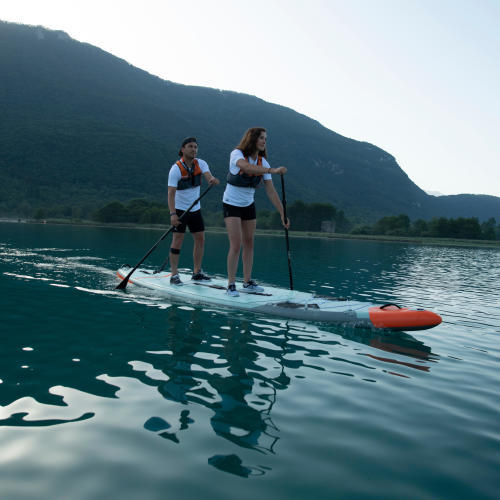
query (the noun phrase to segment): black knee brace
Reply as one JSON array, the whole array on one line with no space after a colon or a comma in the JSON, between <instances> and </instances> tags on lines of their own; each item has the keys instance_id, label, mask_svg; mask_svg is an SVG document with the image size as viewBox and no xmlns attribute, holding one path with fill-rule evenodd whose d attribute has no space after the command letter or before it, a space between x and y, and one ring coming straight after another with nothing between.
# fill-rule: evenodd
<instances>
[{"instance_id":1,"label":"black knee brace","mask_svg":"<svg viewBox=\"0 0 500 500\"><path fill-rule=\"evenodd\" d=\"M180 249L172 248L170 248L170 252L175 255L181 254L180 253Z\"/></svg>"}]
</instances>

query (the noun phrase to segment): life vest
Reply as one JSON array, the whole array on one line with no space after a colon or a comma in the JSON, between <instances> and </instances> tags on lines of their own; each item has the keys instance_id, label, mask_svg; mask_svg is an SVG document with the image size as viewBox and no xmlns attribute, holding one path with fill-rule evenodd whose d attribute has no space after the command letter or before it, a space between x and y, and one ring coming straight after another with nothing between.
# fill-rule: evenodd
<instances>
[{"instance_id":1,"label":"life vest","mask_svg":"<svg viewBox=\"0 0 500 500\"><path fill-rule=\"evenodd\" d=\"M176 164L180 170L181 174L181 179L178 181L177 190L181 190L190 189L201 185L201 180L202 172L197 159L193 159L193 167L190 169L187 168L182 159L176 162Z\"/></svg>"},{"instance_id":2,"label":"life vest","mask_svg":"<svg viewBox=\"0 0 500 500\"><path fill-rule=\"evenodd\" d=\"M249 187L256 188L260 182L262 178L262 174L245 174L241 168L237 174L232 174L230 170L227 177L227 182L232 185L239 187ZM257 161L257 166L262 166L262 156L259 155ZM248 163L248 156L244 158Z\"/></svg>"}]
</instances>

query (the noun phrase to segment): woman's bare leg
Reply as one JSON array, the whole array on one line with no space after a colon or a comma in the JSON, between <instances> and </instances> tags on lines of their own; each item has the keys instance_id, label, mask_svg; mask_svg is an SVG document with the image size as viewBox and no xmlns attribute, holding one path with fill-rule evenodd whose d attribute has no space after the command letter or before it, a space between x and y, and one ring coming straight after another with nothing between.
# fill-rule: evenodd
<instances>
[{"instance_id":1,"label":"woman's bare leg","mask_svg":"<svg viewBox=\"0 0 500 500\"><path fill-rule=\"evenodd\" d=\"M256 227L256 219L251 220L241 221L243 254L242 252L243 267L244 277L244 281L247 282L251 279L252 275L252 271L254 254L254 238Z\"/></svg>"},{"instance_id":2,"label":"woman's bare leg","mask_svg":"<svg viewBox=\"0 0 500 500\"><path fill-rule=\"evenodd\" d=\"M236 279L236 275L242 240L242 220L238 217L228 217L224 218L230 245L227 257L227 265L228 283L234 283Z\"/></svg>"}]
</instances>

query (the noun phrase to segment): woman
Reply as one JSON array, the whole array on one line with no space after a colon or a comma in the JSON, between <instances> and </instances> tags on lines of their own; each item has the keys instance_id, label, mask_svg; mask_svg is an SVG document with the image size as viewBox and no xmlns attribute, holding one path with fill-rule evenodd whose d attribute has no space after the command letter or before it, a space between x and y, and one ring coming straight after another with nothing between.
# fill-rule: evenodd
<instances>
[{"instance_id":1,"label":"woman","mask_svg":"<svg viewBox=\"0 0 500 500\"><path fill-rule=\"evenodd\" d=\"M230 246L227 258L228 280L227 295L235 297L239 296L235 283L236 274L241 246L243 246L243 263L244 281L243 288L239 291L247 293L260 292L265 290L252 279L252 271L254 248L254 238L256 226L256 212L254 200L255 188L263 183L268 197L281 215L282 224L288 228L289 221L284 222L283 207L272 182L271 174L284 174L288 171L285 167L271 168L266 159L267 155L266 142L267 135L265 128L255 127L246 131L236 149L231 152L227 184L223 197L223 205L224 217L229 239Z\"/></svg>"}]
</instances>

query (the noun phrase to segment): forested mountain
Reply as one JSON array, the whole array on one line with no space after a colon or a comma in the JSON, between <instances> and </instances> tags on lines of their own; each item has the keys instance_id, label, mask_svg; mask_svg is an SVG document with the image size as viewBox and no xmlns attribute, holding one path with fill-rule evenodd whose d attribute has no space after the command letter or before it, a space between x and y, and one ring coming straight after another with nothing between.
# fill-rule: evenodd
<instances>
[{"instance_id":1,"label":"forested mountain","mask_svg":"<svg viewBox=\"0 0 500 500\"><path fill-rule=\"evenodd\" d=\"M128 201L137 198L165 201L168 168L177 158L179 143L184 136L194 135L199 139L200 156L208 161L215 176L225 179L229 153L249 126L265 126L268 131L269 160L272 165L285 165L290 169L287 178L287 198L332 203L348 215L373 220L380 216L404 213L413 218L437 216L453 217L460 216L500 219L500 197L466 195L434 197L427 194L412 182L390 154L373 145L344 137L324 127L319 123L288 108L266 102L256 97L229 91L182 85L160 79L96 47L75 41L63 32L36 27L0 22L0 214L27 214L37 208L55 205L78 207L86 214L112 200ZM205 207L214 209L220 205L222 188L206 198Z\"/></svg>"}]
</instances>

